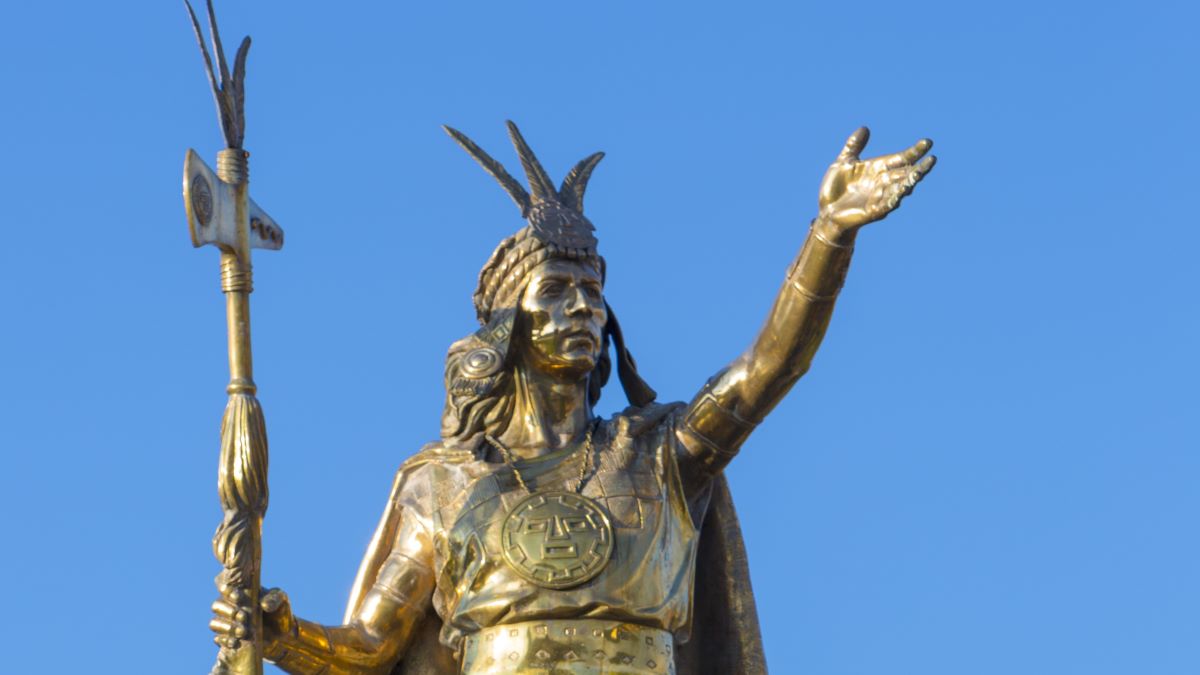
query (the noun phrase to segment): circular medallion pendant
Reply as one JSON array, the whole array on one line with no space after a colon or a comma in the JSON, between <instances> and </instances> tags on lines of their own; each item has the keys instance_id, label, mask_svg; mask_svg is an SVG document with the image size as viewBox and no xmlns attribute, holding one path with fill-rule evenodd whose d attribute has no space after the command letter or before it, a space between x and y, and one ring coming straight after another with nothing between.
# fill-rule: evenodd
<instances>
[{"instance_id":1,"label":"circular medallion pendant","mask_svg":"<svg viewBox=\"0 0 1200 675\"><path fill-rule=\"evenodd\" d=\"M548 491L532 494L510 510L502 526L502 548L505 561L522 578L541 587L556 589L570 588L591 580L601 572L611 557L614 544L612 527L608 517L596 502L579 494L563 491Z\"/></svg>"}]
</instances>

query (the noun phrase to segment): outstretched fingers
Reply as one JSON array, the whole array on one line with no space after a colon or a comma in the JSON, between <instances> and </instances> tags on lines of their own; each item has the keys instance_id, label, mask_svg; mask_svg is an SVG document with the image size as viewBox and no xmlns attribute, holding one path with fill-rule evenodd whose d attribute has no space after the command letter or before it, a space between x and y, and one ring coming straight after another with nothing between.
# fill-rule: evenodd
<instances>
[{"instance_id":1,"label":"outstretched fingers","mask_svg":"<svg viewBox=\"0 0 1200 675\"><path fill-rule=\"evenodd\" d=\"M858 128L848 139L838 156L837 161L842 162L850 162L858 160L861 153L865 148L869 139L870 133L869 129L864 126Z\"/></svg>"},{"instance_id":2,"label":"outstretched fingers","mask_svg":"<svg viewBox=\"0 0 1200 675\"><path fill-rule=\"evenodd\" d=\"M933 143L931 139L926 138L920 140L912 146L901 152L888 155L879 158L887 169L895 169L913 165L919 161L932 147Z\"/></svg>"},{"instance_id":3,"label":"outstretched fingers","mask_svg":"<svg viewBox=\"0 0 1200 675\"><path fill-rule=\"evenodd\" d=\"M880 176L879 180L882 185L893 185L907 182L913 185L931 170L936 161L936 156L930 156L914 165L905 165L899 168L885 170Z\"/></svg>"},{"instance_id":4,"label":"outstretched fingers","mask_svg":"<svg viewBox=\"0 0 1200 675\"><path fill-rule=\"evenodd\" d=\"M898 207L902 199L911 194L916 185L926 176L936 163L936 156L929 155L910 168L892 170L888 172L889 176L903 172L903 179L887 183L884 189L885 201L887 211L891 211Z\"/></svg>"}]
</instances>

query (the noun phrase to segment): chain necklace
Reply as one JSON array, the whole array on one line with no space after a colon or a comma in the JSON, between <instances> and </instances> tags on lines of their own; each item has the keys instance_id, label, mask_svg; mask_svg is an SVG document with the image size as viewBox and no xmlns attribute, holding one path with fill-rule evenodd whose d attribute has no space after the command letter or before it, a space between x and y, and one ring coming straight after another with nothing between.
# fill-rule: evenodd
<instances>
[{"instance_id":1,"label":"chain necklace","mask_svg":"<svg viewBox=\"0 0 1200 675\"><path fill-rule=\"evenodd\" d=\"M535 491L529 487L517 466L512 451L491 435L485 435L485 439L500 452L526 496L508 509L499 533L502 555L508 567L521 578L538 586L557 590L571 588L588 582L601 573L611 558L615 542L615 533L605 509L596 501L583 495L582 491L591 472L595 470L593 435L600 422L596 421L590 427L583 443L579 474L574 491L552 489Z\"/></svg>"},{"instance_id":2,"label":"chain necklace","mask_svg":"<svg viewBox=\"0 0 1200 675\"><path fill-rule=\"evenodd\" d=\"M594 468L594 457L593 436L598 423L594 422L589 428L582 447L583 452L579 464L579 474L574 492L580 495L588 476ZM507 446L488 433L484 438L503 455L506 465L510 468L518 483L527 494L534 494L533 490L529 487L517 466L512 452Z\"/></svg>"}]
</instances>

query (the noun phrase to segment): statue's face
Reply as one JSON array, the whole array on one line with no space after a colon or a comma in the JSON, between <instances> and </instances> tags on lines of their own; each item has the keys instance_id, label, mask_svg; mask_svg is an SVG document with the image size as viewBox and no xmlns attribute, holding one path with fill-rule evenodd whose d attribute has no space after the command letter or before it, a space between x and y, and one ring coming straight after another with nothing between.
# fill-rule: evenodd
<instances>
[{"instance_id":1,"label":"statue's face","mask_svg":"<svg viewBox=\"0 0 1200 675\"><path fill-rule=\"evenodd\" d=\"M607 318L600 276L589 266L568 260L548 260L534 269L520 305L530 331L528 342L529 361L536 369L562 376L586 376L596 365L601 354L603 331Z\"/></svg>"}]
</instances>

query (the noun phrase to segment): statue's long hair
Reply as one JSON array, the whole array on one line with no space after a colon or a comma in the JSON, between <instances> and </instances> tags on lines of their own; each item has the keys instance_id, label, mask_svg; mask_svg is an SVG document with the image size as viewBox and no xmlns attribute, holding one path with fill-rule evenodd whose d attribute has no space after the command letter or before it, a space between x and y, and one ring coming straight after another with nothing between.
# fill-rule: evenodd
<instances>
[{"instance_id":1,"label":"statue's long hair","mask_svg":"<svg viewBox=\"0 0 1200 675\"><path fill-rule=\"evenodd\" d=\"M505 355L503 368L487 378L466 378L462 372L462 363L465 356L480 345L474 336L457 341L451 346L447 355L445 373L446 399L442 419L442 441L448 447L471 449L477 448L485 435L497 437L506 431L516 410L518 399L527 395L530 385L525 372L527 366L522 354L528 344L528 322L523 312L518 312L514 325L513 338L509 344L509 354ZM588 406L595 406L611 373L612 363L609 353L610 339L607 329L603 337L601 352L594 369L588 376Z\"/></svg>"}]
</instances>

